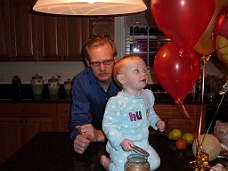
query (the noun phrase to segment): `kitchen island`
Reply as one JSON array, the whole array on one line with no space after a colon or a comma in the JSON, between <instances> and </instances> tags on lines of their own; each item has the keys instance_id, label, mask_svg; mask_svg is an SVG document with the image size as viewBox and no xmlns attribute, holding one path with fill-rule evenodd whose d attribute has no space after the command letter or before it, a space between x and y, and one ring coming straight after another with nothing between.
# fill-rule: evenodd
<instances>
[{"instance_id":1,"label":"kitchen island","mask_svg":"<svg viewBox=\"0 0 228 171\"><path fill-rule=\"evenodd\" d=\"M48 171L52 170L71 171L79 171L77 170L85 171L89 171L88 167L91 162L91 158L84 155L81 157L76 159L72 149L72 142L70 139L70 133L44 132L40 132L0 166L0 171L11 171L15 170L20 171ZM186 150L182 151L178 151L174 150L174 145L172 140L168 140L166 134L162 135L149 135L149 142L155 149L158 153L161 159L161 164L157 171L189 171L194 170L193 166L188 162L196 160L191 151L191 145ZM97 159L93 171L102 171L104 170ZM106 144L103 143L103 149Z\"/></svg>"},{"instance_id":2,"label":"kitchen island","mask_svg":"<svg viewBox=\"0 0 228 171\"><path fill-rule=\"evenodd\" d=\"M0 166L0 171L11 171L15 170L20 171L48 171L52 170L71 171L90 171L89 166L93 166L93 171L104 171L103 167L99 163L99 159L98 155L99 151L92 150L90 151L95 158L92 159L97 162L91 164L92 157L90 156L83 155L75 161L75 156L72 147L72 142L69 137L70 137L70 133L50 132L40 132ZM149 135L149 142L155 149L159 155L161 159L161 166L155 171L194 171L193 165L190 165L189 161L193 161L196 159L192 153L191 146L188 146L186 150L180 151L174 149L174 141L168 139L166 134L161 135ZM211 162L211 166L218 162L223 164L228 161L224 159L217 159ZM105 149L105 143L103 143L102 147L99 143L101 151Z\"/></svg>"}]
</instances>

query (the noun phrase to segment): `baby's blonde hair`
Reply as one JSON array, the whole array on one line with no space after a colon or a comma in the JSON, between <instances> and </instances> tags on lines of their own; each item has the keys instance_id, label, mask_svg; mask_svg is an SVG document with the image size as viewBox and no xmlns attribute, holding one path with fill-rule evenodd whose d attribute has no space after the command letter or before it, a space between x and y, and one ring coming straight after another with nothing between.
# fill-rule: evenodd
<instances>
[{"instance_id":1,"label":"baby's blonde hair","mask_svg":"<svg viewBox=\"0 0 228 171\"><path fill-rule=\"evenodd\" d=\"M113 76L114 80L119 87L122 87L122 84L118 81L117 76L123 73L122 72L122 71L125 66L130 62L127 61L131 60L135 60L135 59L139 60L138 59L143 61L143 59L141 57L132 55L130 55L122 57L120 60L118 60L114 66L113 72Z\"/></svg>"}]
</instances>

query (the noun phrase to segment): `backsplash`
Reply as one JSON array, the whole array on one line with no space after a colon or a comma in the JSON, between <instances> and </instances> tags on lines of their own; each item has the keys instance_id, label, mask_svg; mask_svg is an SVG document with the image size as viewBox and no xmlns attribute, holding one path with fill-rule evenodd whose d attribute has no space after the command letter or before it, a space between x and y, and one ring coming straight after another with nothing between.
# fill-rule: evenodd
<instances>
[{"instance_id":1,"label":"backsplash","mask_svg":"<svg viewBox=\"0 0 228 171\"><path fill-rule=\"evenodd\" d=\"M59 82L62 84L69 79L73 79L77 73L78 73L85 68L83 62L1 62L0 65L0 84L11 84L12 80L12 78L17 74L20 78L22 83L25 84L30 84L30 82L35 74L38 74L43 77L44 82L46 85L48 81L52 76L57 77L57 75L61 75Z\"/></svg>"},{"instance_id":2,"label":"backsplash","mask_svg":"<svg viewBox=\"0 0 228 171\"><path fill-rule=\"evenodd\" d=\"M1 84L0 87L0 99L5 100L12 100L10 99L17 100L32 100L30 99L37 100L42 100L46 99L53 100L66 99L71 100L71 94L66 94L64 89L64 85L62 84L60 84L60 86L59 91L57 95L50 95L47 84L44 85L43 93L39 95L37 95L33 94L32 89L30 84L21 84L16 93L13 89L13 88L12 84Z\"/></svg>"},{"instance_id":3,"label":"backsplash","mask_svg":"<svg viewBox=\"0 0 228 171\"><path fill-rule=\"evenodd\" d=\"M73 79L77 73L78 73L85 68L83 62L1 62L0 65L0 84L11 84L13 76L18 75L20 78L22 83L25 84L30 84L30 82L32 78L35 74L38 74L42 76L46 85L48 79L52 77L53 76L57 77L57 73L61 75L60 81L59 81L62 85L66 80L71 79ZM206 74L215 75L216 75L221 78L225 79L228 74L228 69L226 69L223 65L219 63L215 64L209 61L206 65ZM149 76L149 80L148 84L152 84L157 82L155 76L152 71L148 71Z\"/></svg>"}]
</instances>

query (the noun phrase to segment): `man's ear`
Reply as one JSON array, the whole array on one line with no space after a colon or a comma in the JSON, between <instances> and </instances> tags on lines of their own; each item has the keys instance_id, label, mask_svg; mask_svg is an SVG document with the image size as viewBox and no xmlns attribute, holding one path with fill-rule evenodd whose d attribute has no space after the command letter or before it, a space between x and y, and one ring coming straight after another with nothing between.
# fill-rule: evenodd
<instances>
[{"instance_id":1,"label":"man's ear","mask_svg":"<svg viewBox=\"0 0 228 171\"><path fill-rule=\"evenodd\" d=\"M123 75L119 74L118 76L117 74L117 79L121 84L125 84L126 82L126 81Z\"/></svg>"},{"instance_id":2,"label":"man's ear","mask_svg":"<svg viewBox=\"0 0 228 171\"><path fill-rule=\"evenodd\" d=\"M88 59L89 58L85 58L86 63L88 67L90 67L90 63Z\"/></svg>"},{"instance_id":3,"label":"man's ear","mask_svg":"<svg viewBox=\"0 0 228 171\"><path fill-rule=\"evenodd\" d=\"M114 58L113 57L115 64L117 60L117 59L116 55Z\"/></svg>"}]
</instances>

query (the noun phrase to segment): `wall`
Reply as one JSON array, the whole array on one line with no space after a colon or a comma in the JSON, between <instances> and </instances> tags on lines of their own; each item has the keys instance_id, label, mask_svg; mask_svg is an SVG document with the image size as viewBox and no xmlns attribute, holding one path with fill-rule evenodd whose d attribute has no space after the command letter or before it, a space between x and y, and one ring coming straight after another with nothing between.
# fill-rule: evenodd
<instances>
[{"instance_id":1,"label":"wall","mask_svg":"<svg viewBox=\"0 0 228 171\"><path fill-rule=\"evenodd\" d=\"M46 84L48 80L48 79L52 77L52 76L57 77L57 74L61 74L60 84L61 83L62 83L68 79L73 79L75 75L79 72L84 69L84 65L83 62L1 62L0 65L0 78L2 73L5 75L4 82L1 82L1 84L7 84L11 83L12 79L13 76L17 75L20 77L23 84L30 84L32 77L36 74L42 75L45 83Z\"/></svg>"},{"instance_id":2,"label":"wall","mask_svg":"<svg viewBox=\"0 0 228 171\"><path fill-rule=\"evenodd\" d=\"M75 75L85 68L83 62L0 62L0 84L10 84L14 75L18 75L20 77L23 84L29 84L32 77L36 74L42 75L46 84L48 80L53 76L57 77L57 74L61 74L61 78L60 83L62 83L68 79L73 79ZM118 59L124 55L124 39L125 35L124 34L123 22L123 17L116 17L115 22L115 42L117 45L118 55ZM210 60L206 65L206 74L215 75L219 76L221 78L225 79L228 74L228 69L219 61L215 59L217 57L213 57L213 60ZM149 84L156 83L156 79L152 71L149 70L148 73L150 75Z\"/></svg>"}]
</instances>

